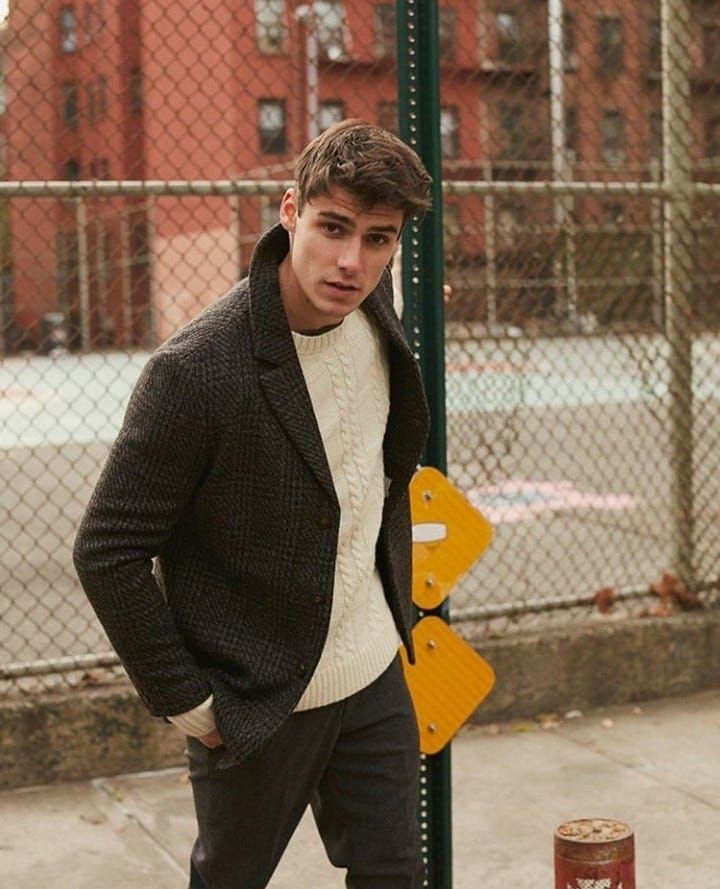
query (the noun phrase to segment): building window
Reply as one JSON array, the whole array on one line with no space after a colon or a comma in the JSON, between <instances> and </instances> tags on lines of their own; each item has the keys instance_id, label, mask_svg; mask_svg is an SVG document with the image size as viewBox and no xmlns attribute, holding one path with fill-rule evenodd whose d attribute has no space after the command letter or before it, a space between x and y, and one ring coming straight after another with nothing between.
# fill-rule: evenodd
<instances>
[{"instance_id":1,"label":"building window","mask_svg":"<svg viewBox=\"0 0 720 889\"><path fill-rule=\"evenodd\" d=\"M78 91L76 83L70 82L62 84L62 110L63 122L67 127L76 128L78 124L79 116Z\"/></svg>"},{"instance_id":2,"label":"building window","mask_svg":"<svg viewBox=\"0 0 720 889\"><path fill-rule=\"evenodd\" d=\"M345 106L343 102L339 101L326 101L319 104L318 113L318 126L319 132L323 132L335 123L338 123L345 119Z\"/></svg>"},{"instance_id":3,"label":"building window","mask_svg":"<svg viewBox=\"0 0 720 889\"><path fill-rule=\"evenodd\" d=\"M575 18L573 14L568 12L564 12L562 18L563 50L566 60L566 65L569 63L574 65L574 60L576 52L576 33Z\"/></svg>"},{"instance_id":4,"label":"building window","mask_svg":"<svg viewBox=\"0 0 720 889\"><path fill-rule=\"evenodd\" d=\"M704 25L702 32L703 56L703 61L705 73L715 76L720 75L720 25Z\"/></svg>"},{"instance_id":5,"label":"building window","mask_svg":"<svg viewBox=\"0 0 720 889\"><path fill-rule=\"evenodd\" d=\"M523 157L523 149L526 130L524 123L524 107L519 104L511 104L502 102L499 108L499 120L502 145L499 157L504 160L517 160Z\"/></svg>"},{"instance_id":6,"label":"building window","mask_svg":"<svg viewBox=\"0 0 720 889\"><path fill-rule=\"evenodd\" d=\"M399 121L398 102L391 102L383 101L378 103L378 125L382 128L387 130L399 136Z\"/></svg>"},{"instance_id":7,"label":"building window","mask_svg":"<svg viewBox=\"0 0 720 889\"><path fill-rule=\"evenodd\" d=\"M143 90L142 73L140 67L134 67L130 73L130 103L131 111L136 112L141 112L143 105Z\"/></svg>"},{"instance_id":8,"label":"building window","mask_svg":"<svg viewBox=\"0 0 720 889\"><path fill-rule=\"evenodd\" d=\"M603 114L601 127L602 149L602 160L610 166L618 166L625 162L625 126L624 119L621 113L615 110L605 110Z\"/></svg>"},{"instance_id":9,"label":"building window","mask_svg":"<svg viewBox=\"0 0 720 889\"><path fill-rule=\"evenodd\" d=\"M76 51L77 47L77 26L75 10L73 6L65 6L60 11L59 21L60 25L60 36L61 50L66 53L71 53Z\"/></svg>"},{"instance_id":10,"label":"building window","mask_svg":"<svg viewBox=\"0 0 720 889\"><path fill-rule=\"evenodd\" d=\"M603 220L607 225L616 226L620 225L624 221L625 213L625 208L624 204L615 200L601 200L600 205Z\"/></svg>"},{"instance_id":11,"label":"building window","mask_svg":"<svg viewBox=\"0 0 720 889\"><path fill-rule=\"evenodd\" d=\"M261 52L270 54L283 52L286 39L285 6L284 0L255 0L255 22L257 45Z\"/></svg>"},{"instance_id":12,"label":"building window","mask_svg":"<svg viewBox=\"0 0 720 889\"><path fill-rule=\"evenodd\" d=\"M519 203L519 199L510 197L503 200L498 207L496 217L496 234L498 247L502 250L510 250L519 245L520 222L522 215L522 209Z\"/></svg>"},{"instance_id":13,"label":"building window","mask_svg":"<svg viewBox=\"0 0 720 889\"><path fill-rule=\"evenodd\" d=\"M440 114L440 131L441 153L442 157L446 159L452 159L457 157L459 152L459 117L457 108L453 107L442 107Z\"/></svg>"},{"instance_id":14,"label":"building window","mask_svg":"<svg viewBox=\"0 0 720 889\"><path fill-rule=\"evenodd\" d=\"M497 13L495 18L497 39L497 55L498 61L507 64L517 64L523 60L523 51L519 18L514 12L502 11Z\"/></svg>"},{"instance_id":15,"label":"building window","mask_svg":"<svg viewBox=\"0 0 720 889\"><path fill-rule=\"evenodd\" d=\"M662 160L663 146L663 120L662 113L658 111L650 112L649 123L649 153L652 159Z\"/></svg>"},{"instance_id":16,"label":"building window","mask_svg":"<svg viewBox=\"0 0 720 889\"><path fill-rule=\"evenodd\" d=\"M438 30L438 44L440 61L451 62L455 60L456 56L456 9L450 8L440 7L439 11Z\"/></svg>"},{"instance_id":17,"label":"building window","mask_svg":"<svg viewBox=\"0 0 720 889\"><path fill-rule=\"evenodd\" d=\"M720 158L720 116L707 120L706 129L706 156L709 158Z\"/></svg>"},{"instance_id":18,"label":"building window","mask_svg":"<svg viewBox=\"0 0 720 889\"><path fill-rule=\"evenodd\" d=\"M374 5L375 40L376 44L376 56L380 58L395 58L397 53L396 18L396 8L394 3L383 3Z\"/></svg>"},{"instance_id":19,"label":"building window","mask_svg":"<svg viewBox=\"0 0 720 889\"><path fill-rule=\"evenodd\" d=\"M150 243L147 222L144 220L136 221L131 219L130 238L130 245L131 263L134 265L145 265L149 264L150 258Z\"/></svg>"},{"instance_id":20,"label":"building window","mask_svg":"<svg viewBox=\"0 0 720 889\"><path fill-rule=\"evenodd\" d=\"M661 24L660 19L651 19L648 23L648 66L650 73L656 74L660 72L662 67L662 47Z\"/></svg>"},{"instance_id":21,"label":"building window","mask_svg":"<svg viewBox=\"0 0 720 889\"><path fill-rule=\"evenodd\" d=\"M260 143L260 149L263 154L284 154L287 150L286 115L285 102L281 100L259 100L258 105L258 128Z\"/></svg>"},{"instance_id":22,"label":"building window","mask_svg":"<svg viewBox=\"0 0 720 889\"><path fill-rule=\"evenodd\" d=\"M622 21L616 17L604 17L599 19L599 34L598 49L600 73L606 75L617 73L622 68L623 60L623 42Z\"/></svg>"},{"instance_id":23,"label":"building window","mask_svg":"<svg viewBox=\"0 0 720 889\"><path fill-rule=\"evenodd\" d=\"M64 164L64 179L70 181L77 181L80 177L80 165L76 159L71 158Z\"/></svg>"},{"instance_id":24,"label":"building window","mask_svg":"<svg viewBox=\"0 0 720 889\"><path fill-rule=\"evenodd\" d=\"M578 141L577 110L574 106L565 108L564 129L566 158L568 163L573 164L577 162L578 156Z\"/></svg>"},{"instance_id":25,"label":"building window","mask_svg":"<svg viewBox=\"0 0 720 889\"><path fill-rule=\"evenodd\" d=\"M313 7L315 17L317 38L323 55L330 61L341 61L347 57L346 46L346 37L345 14L343 3L338 0L315 0Z\"/></svg>"}]
</instances>

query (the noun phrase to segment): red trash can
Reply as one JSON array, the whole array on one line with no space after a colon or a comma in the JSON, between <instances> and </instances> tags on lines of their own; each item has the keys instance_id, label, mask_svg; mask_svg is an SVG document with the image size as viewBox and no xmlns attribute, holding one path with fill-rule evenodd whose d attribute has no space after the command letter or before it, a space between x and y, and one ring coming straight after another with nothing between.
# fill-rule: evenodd
<instances>
[{"instance_id":1,"label":"red trash can","mask_svg":"<svg viewBox=\"0 0 720 889\"><path fill-rule=\"evenodd\" d=\"M572 821L558 826L554 837L555 859L555 889L635 889L634 842L633 832L626 824L613 820L597 818Z\"/></svg>"}]
</instances>

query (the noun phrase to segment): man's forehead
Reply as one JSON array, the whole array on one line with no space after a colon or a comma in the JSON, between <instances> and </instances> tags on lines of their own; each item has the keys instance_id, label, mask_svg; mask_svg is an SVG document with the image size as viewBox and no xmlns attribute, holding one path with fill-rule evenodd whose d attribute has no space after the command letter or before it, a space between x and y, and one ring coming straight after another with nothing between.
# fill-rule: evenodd
<instances>
[{"instance_id":1,"label":"man's forehead","mask_svg":"<svg viewBox=\"0 0 720 889\"><path fill-rule=\"evenodd\" d=\"M364 207L359 199L351 193L339 188L333 188L327 193L318 195L307 201L308 206L312 207L315 212L327 217L332 217L339 221L342 218L355 224L386 227L391 226L399 231L402 224L403 214L401 209L381 204L374 205L370 207Z\"/></svg>"}]
</instances>

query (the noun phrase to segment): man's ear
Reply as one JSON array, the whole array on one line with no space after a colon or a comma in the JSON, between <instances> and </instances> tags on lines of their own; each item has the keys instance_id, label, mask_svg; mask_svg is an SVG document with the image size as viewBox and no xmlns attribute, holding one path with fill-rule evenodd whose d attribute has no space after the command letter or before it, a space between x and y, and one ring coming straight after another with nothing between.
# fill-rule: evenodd
<instances>
[{"instance_id":1,"label":"man's ear","mask_svg":"<svg viewBox=\"0 0 720 889\"><path fill-rule=\"evenodd\" d=\"M289 233L294 233L298 214L295 188L290 187L284 194L281 201L279 218L282 225Z\"/></svg>"}]
</instances>

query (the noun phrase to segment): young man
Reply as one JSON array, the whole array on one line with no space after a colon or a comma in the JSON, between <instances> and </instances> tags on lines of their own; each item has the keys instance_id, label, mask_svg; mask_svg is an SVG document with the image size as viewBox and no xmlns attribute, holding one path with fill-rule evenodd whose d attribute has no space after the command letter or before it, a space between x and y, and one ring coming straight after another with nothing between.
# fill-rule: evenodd
<instances>
[{"instance_id":1,"label":"young man","mask_svg":"<svg viewBox=\"0 0 720 889\"><path fill-rule=\"evenodd\" d=\"M185 732L199 833L191 855L191 889L259 889L266 886L305 808L310 803L327 853L354 889L417 889L424 881L416 814L418 749L416 724L397 653L400 640L411 653L411 533L407 487L424 445L428 422L420 375L394 310L389 268L404 222L428 209L430 179L417 156L394 135L352 119L329 129L307 146L296 165L296 184L282 199L279 223L257 243L248 277L155 352L136 385L120 432L86 512L75 546L75 564L83 586L141 698L153 714L167 718Z\"/></svg>"}]
</instances>

